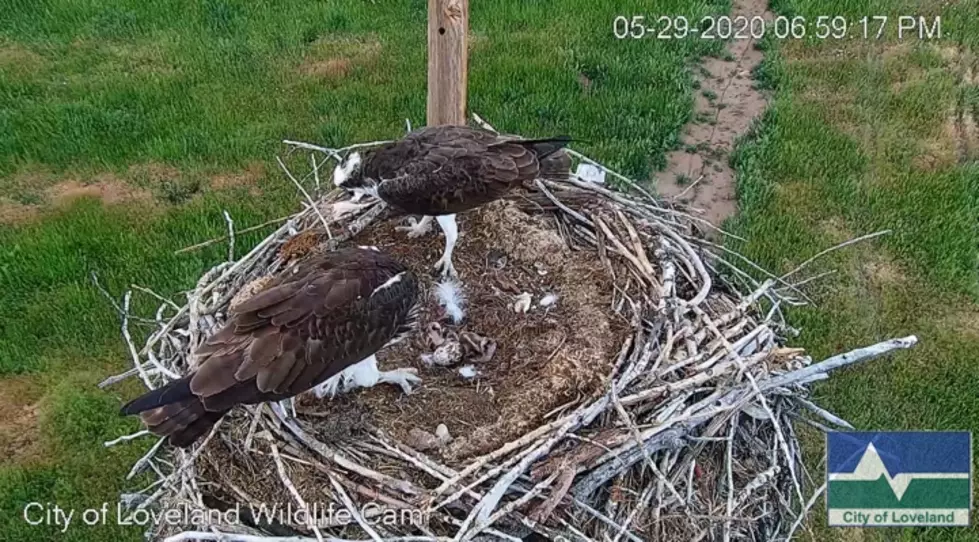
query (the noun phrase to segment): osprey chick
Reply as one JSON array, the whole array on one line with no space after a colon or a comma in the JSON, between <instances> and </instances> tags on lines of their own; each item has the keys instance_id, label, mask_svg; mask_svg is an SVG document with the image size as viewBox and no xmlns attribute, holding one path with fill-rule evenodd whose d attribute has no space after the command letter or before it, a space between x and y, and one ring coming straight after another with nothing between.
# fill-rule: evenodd
<instances>
[{"instance_id":1,"label":"osprey chick","mask_svg":"<svg viewBox=\"0 0 979 542\"><path fill-rule=\"evenodd\" d=\"M412 384L420 381L411 369L379 372L373 354L413 330L418 309L419 288L415 278L402 264L375 249L353 248L315 255L276 276L266 289L233 308L228 323L203 343L195 353L199 361L196 371L159 389L153 390L122 407L122 415L139 414L151 432L168 438L172 446L189 447L235 405L287 399L323 383L335 391L337 384L371 386L379 382L396 383L409 393Z\"/></svg>"},{"instance_id":2,"label":"osprey chick","mask_svg":"<svg viewBox=\"0 0 979 542\"><path fill-rule=\"evenodd\" d=\"M413 238L428 232L433 216L447 236L445 250L435 267L445 275L457 275L451 259L458 233L454 214L469 210L503 197L512 188L537 178L566 179L570 172L570 159L562 149L571 141L568 137L528 140L461 126L438 126L418 130L397 141L380 146L365 154L353 153L334 170L334 184L358 195L365 193L372 194L404 213L422 215L423 219L409 227L398 227Z\"/></svg>"}]
</instances>

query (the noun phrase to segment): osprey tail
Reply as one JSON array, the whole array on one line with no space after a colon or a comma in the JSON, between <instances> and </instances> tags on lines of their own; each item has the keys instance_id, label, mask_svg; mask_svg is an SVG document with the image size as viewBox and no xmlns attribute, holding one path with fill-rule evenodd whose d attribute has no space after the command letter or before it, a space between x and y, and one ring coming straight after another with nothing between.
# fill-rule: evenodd
<instances>
[{"instance_id":1,"label":"osprey tail","mask_svg":"<svg viewBox=\"0 0 979 542\"><path fill-rule=\"evenodd\" d=\"M519 142L536 155L540 165L539 178L555 181L567 180L570 175L571 159L569 155L563 151L564 147L573 140L567 136L560 136L552 138L533 140L524 140Z\"/></svg>"},{"instance_id":2,"label":"osprey tail","mask_svg":"<svg viewBox=\"0 0 979 542\"><path fill-rule=\"evenodd\" d=\"M515 142L522 145L530 150L541 160L556 153L569 144L573 139L569 136L555 136L557 137L529 140L520 140Z\"/></svg>"},{"instance_id":3,"label":"osprey tail","mask_svg":"<svg viewBox=\"0 0 979 542\"><path fill-rule=\"evenodd\" d=\"M190 377L188 376L145 394L123 406L120 415L129 415L138 414L149 430L154 434L168 438L170 444L180 447L188 447L209 430L228 410L208 411L199 397L193 394L190 388Z\"/></svg>"}]
</instances>

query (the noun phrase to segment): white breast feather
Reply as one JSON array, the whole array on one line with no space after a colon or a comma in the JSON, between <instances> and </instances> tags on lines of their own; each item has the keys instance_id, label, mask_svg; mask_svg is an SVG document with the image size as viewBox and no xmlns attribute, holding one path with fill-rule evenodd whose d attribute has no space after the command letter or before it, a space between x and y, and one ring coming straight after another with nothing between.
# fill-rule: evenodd
<instances>
[{"instance_id":1,"label":"white breast feather","mask_svg":"<svg viewBox=\"0 0 979 542\"><path fill-rule=\"evenodd\" d=\"M436 287L436 295L439 303L445 310L447 314L452 320L454 324L460 324L465 317L465 306L467 301L465 293L462 289L461 284L457 281L450 279L439 283Z\"/></svg>"}]
</instances>

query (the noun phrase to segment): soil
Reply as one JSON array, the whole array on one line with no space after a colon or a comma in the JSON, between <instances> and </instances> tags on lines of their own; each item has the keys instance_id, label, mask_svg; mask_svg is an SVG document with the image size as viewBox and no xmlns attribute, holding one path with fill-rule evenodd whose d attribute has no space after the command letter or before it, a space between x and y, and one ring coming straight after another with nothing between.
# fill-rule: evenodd
<instances>
[{"instance_id":1,"label":"soil","mask_svg":"<svg viewBox=\"0 0 979 542\"><path fill-rule=\"evenodd\" d=\"M710 118L714 123L691 122L686 128L682 140L683 148L667 155L667 168L655 175L657 190L662 196L679 199L716 226L736 212L735 175L728 158L738 137L746 133L754 120L761 115L767 104L767 96L755 87L752 73L762 60L763 54L756 47L756 39L732 40L726 49L734 59L707 58L702 65L705 73L696 78L701 83L695 99L694 118ZM772 21L774 16L768 9L766 0L735 0L730 18L762 16L766 21Z\"/></svg>"},{"instance_id":2,"label":"soil","mask_svg":"<svg viewBox=\"0 0 979 542\"><path fill-rule=\"evenodd\" d=\"M123 181L107 174L103 174L95 178L89 183L83 183L76 180L72 180L59 183L49 188L46 192L47 199L57 205L64 205L82 197L97 197L105 204L110 205L135 201L149 201L153 197L151 192L135 188Z\"/></svg>"},{"instance_id":3,"label":"soil","mask_svg":"<svg viewBox=\"0 0 979 542\"><path fill-rule=\"evenodd\" d=\"M433 266L444 246L444 236L431 233L420 239L408 239L404 232L395 231L397 219L375 226L354 239L352 244L376 246L407 264L423 282L426 303L420 325L425 330L433 321L458 333L471 332L496 341L498 347L491 361L474 364L480 375L468 381L459 376L458 367L472 362L464 360L453 367L426 367L420 360L421 354L433 352L431 346L425 344L421 334L377 355L382 370L414 366L423 383L407 396L397 386L381 385L344 394L329 402L307 395L299 399L299 417L314 422L321 439L328 442L353 433L367 421L405 442L414 428L434 433L438 424L445 424L455 440L438 452L448 464L457 464L470 457L486 453L538 426L548 411L598 391L628 331L628 324L611 315L612 288L597 255L569 250L548 219L525 214L512 203L500 201L458 216L461 235L453 259L468 299L465 320L458 327L450 324L435 300ZM535 303L526 314L516 314L512 307L517 294L529 291ZM556 304L545 309L537 305L543 296L552 292L560 296Z\"/></svg>"},{"instance_id":4,"label":"soil","mask_svg":"<svg viewBox=\"0 0 979 542\"><path fill-rule=\"evenodd\" d=\"M379 41L373 39L363 40L337 39L332 38L322 38L311 44L306 57L299 67L299 72L304 75L330 80L345 78L356 66L370 64L377 59L381 50L381 45Z\"/></svg>"},{"instance_id":5,"label":"soil","mask_svg":"<svg viewBox=\"0 0 979 542\"><path fill-rule=\"evenodd\" d=\"M40 389L34 381L24 377L11 377L0 380L0 465L11 464L22 465L39 459L41 455L41 443L38 420L38 403L41 394Z\"/></svg>"},{"instance_id":6,"label":"soil","mask_svg":"<svg viewBox=\"0 0 979 542\"><path fill-rule=\"evenodd\" d=\"M0 197L0 224L16 224L29 221L37 215L38 211L38 206L25 204L6 198Z\"/></svg>"},{"instance_id":7,"label":"soil","mask_svg":"<svg viewBox=\"0 0 979 542\"><path fill-rule=\"evenodd\" d=\"M245 170L237 172L230 172L215 174L210 179L210 185L213 189L220 190L230 189L242 187L247 188L250 195L256 197L261 195L261 191L257 185L260 180L265 176L265 167L263 163L257 161L249 163Z\"/></svg>"}]
</instances>

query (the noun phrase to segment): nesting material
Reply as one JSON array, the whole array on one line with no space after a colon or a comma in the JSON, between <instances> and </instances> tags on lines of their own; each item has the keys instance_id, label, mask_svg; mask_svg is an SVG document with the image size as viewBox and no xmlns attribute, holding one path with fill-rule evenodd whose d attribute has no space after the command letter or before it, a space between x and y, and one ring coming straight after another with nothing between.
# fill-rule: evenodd
<instances>
[{"instance_id":1,"label":"nesting material","mask_svg":"<svg viewBox=\"0 0 979 542\"><path fill-rule=\"evenodd\" d=\"M456 319L441 295L427 295L420 329L412 338L377 355L382 366L415 364L423 383L409 396L388 385L355 391L326 402L306 394L297 399L294 416L278 404L235 409L191 450L171 450L157 443L133 466L132 473L155 472L163 478L143 491L122 496L132 507L198 510L207 524L154 524L148 535L179 540L262 540L273 535L298 540L435 540L521 539L532 533L571 540L765 540L790 538L824 489L805 470L796 425L848 427L847 423L809 401L809 384L837 368L914 345L914 336L881 343L815 363L800 349L786 348L781 306L803 303L802 276L758 281L733 262L758 270L751 262L705 241L707 223L652 198L630 180L570 150L574 157L619 183L625 191L613 191L594 181L537 182L507 199L459 216L462 235L454 257L468 297L465 318ZM221 325L233 298L256 279L279 272L314 246L372 245L393 254L417 273L427 293L440 289L429 270L442 248L436 236L407 241L385 204L364 197L353 206L348 195L334 192L317 199L302 190L307 206L239 260L222 262L203 275L183 305L161 298L157 327L138 349L128 329L130 292L124 297L122 330L134 363L132 370L105 380L103 387L135 375L151 389L191 371L194 348ZM209 508L252 507L262 503L322 512L328 507L351 510L344 523L333 514L289 525L226 521ZM311 151L314 170L304 177L284 170L293 183L318 179L343 154L372 143L334 150L290 141L291 147ZM377 508L415 511L423 521L373 522ZM514 313L514 299L528 299L526 309ZM545 310L531 310L532 298Z\"/></svg>"}]
</instances>

